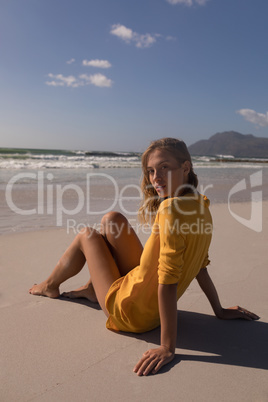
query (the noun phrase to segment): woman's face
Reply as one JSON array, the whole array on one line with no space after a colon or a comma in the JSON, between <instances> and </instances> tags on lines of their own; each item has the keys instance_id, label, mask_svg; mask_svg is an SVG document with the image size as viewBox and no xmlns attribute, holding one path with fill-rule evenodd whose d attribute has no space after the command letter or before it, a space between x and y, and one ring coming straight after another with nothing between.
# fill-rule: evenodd
<instances>
[{"instance_id":1,"label":"woman's face","mask_svg":"<svg viewBox=\"0 0 268 402\"><path fill-rule=\"evenodd\" d=\"M191 162L187 161L180 165L177 159L173 156L171 152L163 149L156 149L149 154L147 165L147 169L148 175L150 182L155 189L159 196L159 197L163 198L171 196L177 196L181 194L183 190L183 185L187 183L188 178L188 174L190 170L190 163Z\"/></svg>"}]
</instances>

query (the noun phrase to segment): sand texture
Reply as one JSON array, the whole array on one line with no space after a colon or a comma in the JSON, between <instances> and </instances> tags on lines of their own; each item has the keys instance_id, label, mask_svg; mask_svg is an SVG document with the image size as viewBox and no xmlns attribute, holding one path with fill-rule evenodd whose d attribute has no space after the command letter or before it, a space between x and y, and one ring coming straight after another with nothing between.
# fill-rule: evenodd
<instances>
[{"instance_id":1,"label":"sand texture","mask_svg":"<svg viewBox=\"0 0 268 402\"><path fill-rule=\"evenodd\" d=\"M0 400L5 402L16 401L161 401L236 401L268 401L267 371L268 367L268 277L267 273L268 261L267 245L268 231L268 202L263 202L263 232L255 232L235 220L230 214L226 204L212 206L214 222L214 236L210 251L211 263L209 270L218 290L223 306L227 307L239 304L262 317L258 322L236 321L222 321L214 318L211 307L195 280L178 303L178 336L175 360L156 375L140 378L131 370L145 351L159 343L159 329L141 335L112 333L105 328L106 318L100 309L86 301L71 301L61 298L56 300L29 295L28 290L32 284L42 281L52 269L74 236L62 229L48 230L0 236L1 250L0 270L1 276L0 306L1 310L0 352L1 356L0 391ZM61 292L83 285L89 277L86 267L78 276L62 285ZM250 216L250 204L244 203L234 206L241 216Z\"/></svg>"}]
</instances>

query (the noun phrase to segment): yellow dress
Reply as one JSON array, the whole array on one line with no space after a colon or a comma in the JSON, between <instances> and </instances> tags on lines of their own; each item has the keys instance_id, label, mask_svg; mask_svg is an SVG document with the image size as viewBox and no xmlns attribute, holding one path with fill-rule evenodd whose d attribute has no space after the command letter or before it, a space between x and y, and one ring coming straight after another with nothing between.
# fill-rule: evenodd
<instances>
[{"instance_id":1,"label":"yellow dress","mask_svg":"<svg viewBox=\"0 0 268 402\"><path fill-rule=\"evenodd\" d=\"M160 322L158 304L158 284L171 284L178 283L177 292L177 300L181 297L191 282L197 275L201 269L209 264L208 251L212 234L212 220L209 209L209 201L206 197L199 194L188 194L182 197L170 198L165 200L160 204L152 230L151 234L145 245L140 261L140 265L136 267L127 274L114 282L106 295L106 307L109 313L106 327L110 330L132 332L143 332L151 330L159 326Z\"/></svg>"}]
</instances>

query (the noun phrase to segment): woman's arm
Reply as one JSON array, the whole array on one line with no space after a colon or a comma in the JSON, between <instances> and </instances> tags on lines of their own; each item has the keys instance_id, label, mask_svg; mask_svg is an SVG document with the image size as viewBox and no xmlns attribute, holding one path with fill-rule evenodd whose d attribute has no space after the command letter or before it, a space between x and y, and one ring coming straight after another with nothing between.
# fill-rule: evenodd
<instances>
[{"instance_id":1,"label":"woman's arm","mask_svg":"<svg viewBox=\"0 0 268 402\"><path fill-rule=\"evenodd\" d=\"M177 284L165 285L159 283L158 290L158 298L161 329L161 346L155 349L151 349L144 353L143 357L142 357L134 368L134 371L139 375L146 375L151 372L154 374L164 365L173 360L176 346L177 328Z\"/></svg>"},{"instance_id":2,"label":"woman's arm","mask_svg":"<svg viewBox=\"0 0 268 402\"><path fill-rule=\"evenodd\" d=\"M222 307L219 299L217 291L208 273L207 268L202 268L196 278L201 288L207 297L209 301L216 316L221 319L235 319L240 318L248 320L258 320L260 317L239 306L231 307L226 309Z\"/></svg>"},{"instance_id":3,"label":"woman's arm","mask_svg":"<svg viewBox=\"0 0 268 402\"><path fill-rule=\"evenodd\" d=\"M165 346L170 352L174 353L176 348L177 328L177 284L165 285L159 284L158 290L159 310L161 326L161 346Z\"/></svg>"}]
</instances>

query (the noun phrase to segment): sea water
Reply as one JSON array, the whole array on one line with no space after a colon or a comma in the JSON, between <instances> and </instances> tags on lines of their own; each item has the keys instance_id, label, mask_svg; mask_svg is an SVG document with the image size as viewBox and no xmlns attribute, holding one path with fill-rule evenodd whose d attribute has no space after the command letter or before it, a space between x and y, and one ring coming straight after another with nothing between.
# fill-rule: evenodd
<instances>
[{"instance_id":1,"label":"sea water","mask_svg":"<svg viewBox=\"0 0 268 402\"><path fill-rule=\"evenodd\" d=\"M112 210L122 211L131 220L135 221L142 196L140 191L141 171L141 154L130 152L68 151L50 150L14 149L2 149L0 151L0 205L1 211L0 234L31 230L37 230L52 227L63 227L75 231L85 225L98 225L103 214ZM219 203L251 202L254 194L258 193L262 200L268 200L268 159L238 159L228 156L215 156L193 157L193 164L199 180L199 191L207 196L212 204Z\"/></svg>"}]
</instances>

